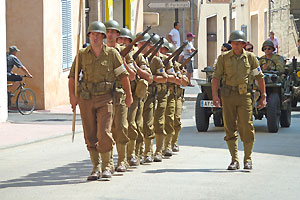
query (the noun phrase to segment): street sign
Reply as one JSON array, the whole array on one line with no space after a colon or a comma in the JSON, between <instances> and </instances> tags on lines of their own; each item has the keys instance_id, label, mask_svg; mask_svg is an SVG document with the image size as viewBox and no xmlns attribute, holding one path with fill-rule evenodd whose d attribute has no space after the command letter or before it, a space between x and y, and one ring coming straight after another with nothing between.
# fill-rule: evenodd
<instances>
[{"instance_id":1,"label":"street sign","mask_svg":"<svg viewBox=\"0 0 300 200\"><path fill-rule=\"evenodd\" d=\"M206 0L207 5L208 4L212 4L216 3L217 5L217 3L222 4L227 4L232 3L232 0Z\"/></svg>"},{"instance_id":2,"label":"street sign","mask_svg":"<svg viewBox=\"0 0 300 200\"><path fill-rule=\"evenodd\" d=\"M168 9L172 8L176 9L174 8L190 8L190 1L185 1L183 2L177 2L161 3L149 3L148 6L150 8L168 8Z\"/></svg>"}]
</instances>

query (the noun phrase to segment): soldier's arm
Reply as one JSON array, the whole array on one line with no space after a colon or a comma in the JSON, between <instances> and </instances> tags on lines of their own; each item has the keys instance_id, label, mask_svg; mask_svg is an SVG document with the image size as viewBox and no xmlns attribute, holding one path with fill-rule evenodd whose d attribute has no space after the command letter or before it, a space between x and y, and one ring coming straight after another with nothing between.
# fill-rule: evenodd
<instances>
[{"instance_id":1,"label":"soldier's arm","mask_svg":"<svg viewBox=\"0 0 300 200\"><path fill-rule=\"evenodd\" d=\"M224 66L223 54L218 57L217 65L216 63L216 68L213 74L212 83L211 81L212 87L212 91L213 103L216 107L220 107L221 106L220 99L218 93L219 88L220 80L223 74Z\"/></svg>"},{"instance_id":2,"label":"soldier's arm","mask_svg":"<svg viewBox=\"0 0 300 200\"><path fill-rule=\"evenodd\" d=\"M126 69L129 74L129 80L131 81L135 80L136 76L136 73L132 68L133 63L128 64L126 60L126 58L122 57L124 65Z\"/></svg>"},{"instance_id":3,"label":"soldier's arm","mask_svg":"<svg viewBox=\"0 0 300 200\"><path fill-rule=\"evenodd\" d=\"M261 96L260 94L260 99L258 103L257 107L259 110L265 107L266 105L266 95L265 82L264 78L261 78L257 80L259 86L260 92Z\"/></svg>"},{"instance_id":4,"label":"soldier's arm","mask_svg":"<svg viewBox=\"0 0 300 200\"><path fill-rule=\"evenodd\" d=\"M128 76L125 76L121 78L121 80L122 86L126 94L126 97L125 102L127 107L130 107L133 101L132 97L131 88Z\"/></svg>"}]
</instances>

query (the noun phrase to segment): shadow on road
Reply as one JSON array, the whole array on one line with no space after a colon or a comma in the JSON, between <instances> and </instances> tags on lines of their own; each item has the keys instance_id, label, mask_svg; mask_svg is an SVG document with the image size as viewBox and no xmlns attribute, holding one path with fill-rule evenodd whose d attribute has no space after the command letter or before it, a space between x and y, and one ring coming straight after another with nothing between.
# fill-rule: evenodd
<instances>
[{"instance_id":1,"label":"shadow on road","mask_svg":"<svg viewBox=\"0 0 300 200\"><path fill-rule=\"evenodd\" d=\"M255 124L256 135L256 139L254 147L254 152L289 156L300 157L300 132L292 131L288 128L280 128L279 133L268 133L266 125L260 124ZM179 141L179 145L186 146L194 146L212 148L218 148L227 149L226 141L225 143L224 139L225 133L223 128L217 128L213 127L211 123L208 132L198 132L195 126L191 126L183 127L180 134ZM239 138L239 150L243 150L243 145Z\"/></svg>"},{"instance_id":2,"label":"shadow on road","mask_svg":"<svg viewBox=\"0 0 300 200\"><path fill-rule=\"evenodd\" d=\"M216 173L237 173L244 172L242 173L249 172L251 171L247 170L233 170L215 169L159 169L155 170L148 170L144 173L155 173L153 174L160 173L198 173L196 172L203 173L209 173L207 172Z\"/></svg>"},{"instance_id":3,"label":"shadow on road","mask_svg":"<svg viewBox=\"0 0 300 200\"><path fill-rule=\"evenodd\" d=\"M0 182L0 189L12 187L27 187L40 186L59 185L74 184L87 183L86 178L88 174L92 168L90 160L83 160L78 162L65 165L61 167L35 172L23 177L18 178Z\"/></svg>"}]
</instances>

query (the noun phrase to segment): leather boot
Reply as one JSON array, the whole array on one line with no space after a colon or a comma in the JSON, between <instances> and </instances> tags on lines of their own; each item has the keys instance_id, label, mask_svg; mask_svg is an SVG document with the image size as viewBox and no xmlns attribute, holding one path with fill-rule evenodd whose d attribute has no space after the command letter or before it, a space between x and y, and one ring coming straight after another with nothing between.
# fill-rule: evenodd
<instances>
[{"instance_id":1,"label":"leather boot","mask_svg":"<svg viewBox=\"0 0 300 200\"><path fill-rule=\"evenodd\" d=\"M126 144L122 144L118 143L116 144L118 155L118 163L116 169L117 172L125 172L126 170L126 164L125 166L126 160Z\"/></svg>"},{"instance_id":2,"label":"leather boot","mask_svg":"<svg viewBox=\"0 0 300 200\"><path fill-rule=\"evenodd\" d=\"M112 174L111 173L111 168L110 163L112 151L108 151L110 152L102 153L101 152L102 164L102 178L111 178Z\"/></svg>"},{"instance_id":3,"label":"leather boot","mask_svg":"<svg viewBox=\"0 0 300 200\"><path fill-rule=\"evenodd\" d=\"M145 158L144 162L146 163L150 163L153 162L153 157L152 159L153 153L153 139L145 139L145 149L144 154Z\"/></svg>"},{"instance_id":4,"label":"leather boot","mask_svg":"<svg viewBox=\"0 0 300 200\"><path fill-rule=\"evenodd\" d=\"M253 149L253 147L254 143L252 142L248 142L250 143L243 143L244 145L244 169L252 169L252 160L251 156Z\"/></svg>"},{"instance_id":5,"label":"leather boot","mask_svg":"<svg viewBox=\"0 0 300 200\"><path fill-rule=\"evenodd\" d=\"M230 152L232 159L231 163L228 167L227 169L230 170L234 170L239 169L239 165L238 152L238 140L228 140L227 142L226 140L228 148Z\"/></svg>"},{"instance_id":6,"label":"leather boot","mask_svg":"<svg viewBox=\"0 0 300 200\"><path fill-rule=\"evenodd\" d=\"M93 167L93 169L91 175L90 174L87 178L87 180L91 181L89 180L97 180L100 176L100 159L99 152L96 150L91 150L90 152L89 150L91 160Z\"/></svg>"},{"instance_id":7,"label":"leather boot","mask_svg":"<svg viewBox=\"0 0 300 200\"><path fill-rule=\"evenodd\" d=\"M136 144L136 140L130 140L127 145L127 159L129 163L130 166L138 166L138 162L137 158L135 154Z\"/></svg>"},{"instance_id":8,"label":"leather boot","mask_svg":"<svg viewBox=\"0 0 300 200\"><path fill-rule=\"evenodd\" d=\"M162 162L162 150L164 142L164 140L165 136L161 134L157 134L155 135L156 139L156 149L154 157L154 162Z\"/></svg>"},{"instance_id":9,"label":"leather boot","mask_svg":"<svg viewBox=\"0 0 300 200\"><path fill-rule=\"evenodd\" d=\"M172 156L172 150L171 146L172 136L171 134L167 134L169 135L165 136L164 144L164 148L163 155L168 157Z\"/></svg>"}]
</instances>

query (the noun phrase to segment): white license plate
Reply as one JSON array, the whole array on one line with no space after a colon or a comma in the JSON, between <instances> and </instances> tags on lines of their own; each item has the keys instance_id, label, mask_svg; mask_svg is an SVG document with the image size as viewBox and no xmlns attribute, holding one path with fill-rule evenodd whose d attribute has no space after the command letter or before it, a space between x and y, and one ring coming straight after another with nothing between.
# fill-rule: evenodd
<instances>
[{"instance_id":1,"label":"white license plate","mask_svg":"<svg viewBox=\"0 0 300 200\"><path fill-rule=\"evenodd\" d=\"M213 105L213 101L211 100L201 100L200 102L200 106L203 107L216 107Z\"/></svg>"}]
</instances>

